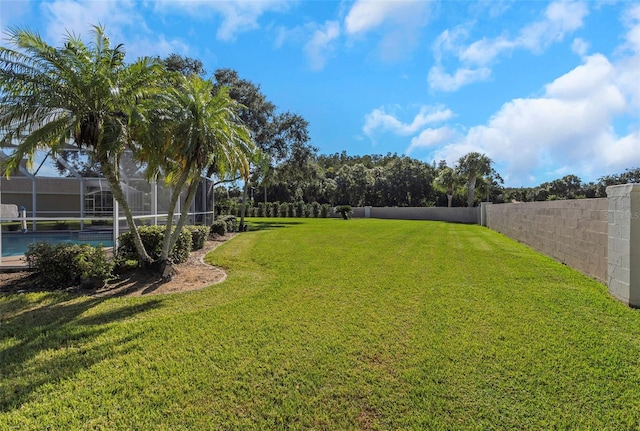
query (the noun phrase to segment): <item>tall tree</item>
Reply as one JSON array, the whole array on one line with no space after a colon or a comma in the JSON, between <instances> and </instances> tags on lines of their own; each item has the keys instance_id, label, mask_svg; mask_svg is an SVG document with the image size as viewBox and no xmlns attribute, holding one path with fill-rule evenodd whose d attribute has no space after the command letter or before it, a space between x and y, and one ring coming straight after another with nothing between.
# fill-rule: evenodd
<instances>
[{"instance_id":1,"label":"tall tree","mask_svg":"<svg viewBox=\"0 0 640 431\"><path fill-rule=\"evenodd\" d=\"M453 193L456 185L458 181L458 178L453 168L445 166L438 170L437 176L434 180L433 184L435 189L446 193L448 202L448 207L452 207Z\"/></svg>"},{"instance_id":2,"label":"tall tree","mask_svg":"<svg viewBox=\"0 0 640 431\"><path fill-rule=\"evenodd\" d=\"M206 74L203 64L200 60L173 53L163 59L156 59L163 64L166 70L170 72L177 72L187 77L192 75L203 76Z\"/></svg>"},{"instance_id":3,"label":"tall tree","mask_svg":"<svg viewBox=\"0 0 640 431\"><path fill-rule=\"evenodd\" d=\"M216 87L228 87L230 97L239 102L241 106L239 116L250 131L254 142L273 167L278 165L291 156L293 145L307 145L309 138L307 129L308 124L301 116L287 112L279 114L276 111L276 106L265 97L259 86L248 80L240 78L237 72L231 69L219 69L214 74ZM249 185L245 183L245 191L241 211L243 215L245 211L246 196Z\"/></svg>"},{"instance_id":4,"label":"tall tree","mask_svg":"<svg viewBox=\"0 0 640 431\"><path fill-rule=\"evenodd\" d=\"M458 160L456 169L456 173L462 177L465 178L468 192L467 204L468 208L474 206L475 198L475 190L477 179L490 174L492 170L491 166L493 161L485 155L477 152L470 152Z\"/></svg>"},{"instance_id":5,"label":"tall tree","mask_svg":"<svg viewBox=\"0 0 640 431\"><path fill-rule=\"evenodd\" d=\"M162 251L159 260L160 267L167 261L169 254L178 238L187 216L189 206L193 200L202 174L206 169L222 177L229 172L238 172L246 182L249 174L249 162L254 152L254 145L251 139L249 130L242 124L238 116L239 104L230 97L227 89L223 87L214 92L214 84L195 75L185 76L179 75L174 77L174 82L158 95L158 100L152 102L152 109L154 113L142 139L151 150L147 157L150 173L164 171L166 178L173 185L168 212L168 221L173 220L176 206L183 190L187 191L180 216L174 229L169 221L166 227Z\"/></svg>"},{"instance_id":6,"label":"tall tree","mask_svg":"<svg viewBox=\"0 0 640 431\"><path fill-rule=\"evenodd\" d=\"M124 212L141 261L151 261L141 241L128 203L120 183L119 161L126 149L130 147L130 134L137 118L144 115L138 109L142 101L154 94L158 76L163 70L154 60L143 58L126 65L123 45L112 46L102 27L95 26L93 30L94 41L86 45L79 37L68 34L59 48L48 45L37 33L17 29L9 31L8 40L16 49L0 47L0 127L5 133L0 142L4 147L19 141L13 153L4 162L7 176L15 171L25 157L30 165L38 149L49 149L54 156L65 148L70 138L95 161L100 164L101 171L109 184L113 195Z\"/></svg>"}]
</instances>

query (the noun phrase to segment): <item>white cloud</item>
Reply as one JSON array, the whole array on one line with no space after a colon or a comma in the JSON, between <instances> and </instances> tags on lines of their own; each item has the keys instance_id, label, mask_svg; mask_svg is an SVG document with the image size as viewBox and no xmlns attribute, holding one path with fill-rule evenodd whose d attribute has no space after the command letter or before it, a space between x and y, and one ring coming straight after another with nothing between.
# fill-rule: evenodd
<instances>
[{"instance_id":1,"label":"white cloud","mask_svg":"<svg viewBox=\"0 0 640 431\"><path fill-rule=\"evenodd\" d=\"M605 165L617 167L619 171L623 168L637 167L640 160L640 131L634 131L628 135L612 142L603 142L603 147L599 149L603 155ZM633 155L631 159L629 159L629 155Z\"/></svg>"},{"instance_id":2,"label":"white cloud","mask_svg":"<svg viewBox=\"0 0 640 431\"><path fill-rule=\"evenodd\" d=\"M480 0L476 3L471 5L472 10L480 11L484 9L488 11L489 16L492 18L496 18L504 14L511 6L514 0Z\"/></svg>"},{"instance_id":3,"label":"white cloud","mask_svg":"<svg viewBox=\"0 0 640 431\"><path fill-rule=\"evenodd\" d=\"M191 52L190 45L183 41L175 39L167 39L163 34L153 36L156 38L140 38L129 41L125 45L126 51L128 56L131 60L137 58L147 56L156 57L154 56L165 57L173 53L189 56Z\"/></svg>"},{"instance_id":4,"label":"white cloud","mask_svg":"<svg viewBox=\"0 0 640 431\"><path fill-rule=\"evenodd\" d=\"M212 13L222 17L222 24L217 28L216 36L219 40L228 41L233 41L240 33L260 28L258 21L263 14L273 11L279 12L288 9L289 0L246 0L224 1L198 0L173 0L171 1L158 1L155 9L163 13L178 11L197 18L209 17Z\"/></svg>"},{"instance_id":5,"label":"white cloud","mask_svg":"<svg viewBox=\"0 0 640 431\"><path fill-rule=\"evenodd\" d=\"M621 89L629 98L637 118L640 118L640 15L640 3L629 8L624 12L623 19L627 32L625 35L625 42L618 51L624 54L631 54L626 56L622 55L615 65L616 69L618 83Z\"/></svg>"},{"instance_id":6,"label":"white cloud","mask_svg":"<svg viewBox=\"0 0 640 431\"><path fill-rule=\"evenodd\" d=\"M437 37L432 46L432 48L436 62L440 63L445 55L451 52L455 52L458 56L463 41L467 39L469 35L469 28L463 25L459 25L451 29L446 29Z\"/></svg>"},{"instance_id":7,"label":"white cloud","mask_svg":"<svg viewBox=\"0 0 640 431\"><path fill-rule=\"evenodd\" d=\"M629 131L627 136L617 136L611 125L614 118L628 111L629 103L620 89L618 75L614 66L603 55L595 54L584 59L584 63L548 84L542 97L515 99L507 103L484 125L472 127L463 138L437 152L435 157L453 161L470 150L484 152L503 168L501 173L513 184L530 182L534 171L542 167L549 169L557 166L558 161L572 173L585 175L606 171L622 169L640 164L640 144L638 130Z\"/></svg>"},{"instance_id":8,"label":"white cloud","mask_svg":"<svg viewBox=\"0 0 640 431\"><path fill-rule=\"evenodd\" d=\"M461 87L477 81L482 81L488 79L491 74L491 69L484 67L477 69L460 68L452 75L447 73L439 66L434 66L429 70L428 79L429 87L432 89L444 91L455 91Z\"/></svg>"},{"instance_id":9,"label":"white cloud","mask_svg":"<svg viewBox=\"0 0 640 431\"><path fill-rule=\"evenodd\" d=\"M91 2L82 2L74 0L57 0L42 3L40 7L42 13L46 18L47 25L43 36L50 44L57 45L69 34L79 36L86 42L93 40L90 34L93 25L102 25L113 44L123 43L129 60L144 56L165 56L171 53L178 52L182 54L188 54L190 50L186 42L176 39L167 39L165 35L152 32L146 24L143 11L139 8L139 4L130 0L122 0ZM87 17L91 17L92 21L87 21Z\"/></svg>"},{"instance_id":10,"label":"white cloud","mask_svg":"<svg viewBox=\"0 0 640 431\"><path fill-rule=\"evenodd\" d=\"M567 99L583 99L600 91L611 85L614 69L612 65L607 58L600 54L595 54L587 58L585 63L578 66L568 73L558 78L546 86L546 95L552 98ZM622 96L618 94L621 100Z\"/></svg>"},{"instance_id":11,"label":"white cloud","mask_svg":"<svg viewBox=\"0 0 640 431\"><path fill-rule=\"evenodd\" d=\"M628 31L625 36L626 42L626 47L637 54L640 54L640 4L636 4L628 9L625 20Z\"/></svg>"},{"instance_id":12,"label":"white cloud","mask_svg":"<svg viewBox=\"0 0 640 431\"><path fill-rule=\"evenodd\" d=\"M485 65L490 63L500 54L504 51L514 48L517 45L503 36L497 38L492 40L484 38L471 44L460 53L459 59L464 62L481 65Z\"/></svg>"},{"instance_id":13,"label":"white cloud","mask_svg":"<svg viewBox=\"0 0 640 431\"><path fill-rule=\"evenodd\" d=\"M320 70L324 67L328 53L333 49L332 43L340 34L340 27L338 22L334 21L327 21L322 27L315 29L311 38L307 43L304 48L310 67L314 70Z\"/></svg>"},{"instance_id":14,"label":"white cloud","mask_svg":"<svg viewBox=\"0 0 640 431\"><path fill-rule=\"evenodd\" d=\"M375 109L365 116L365 123L363 127L363 132L370 137L377 131L384 131L391 132L397 135L404 136L410 135L416 133L428 124L443 122L455 116L452 111L441 106L432 107L428 106L421 106L419 113L414 118L411 123L404 123L392 114L387 113L384 107Z\"/></svg>"},{"instance_id":15,"label":"white cloud","mask_svg":"<svg viewBox=\"0 0 640 431\"><path fill-rule=\"evenodd\" d=\"M384 31L378 31L381 35L381 41L378 48L382 60L393 61L403 57L418 45L420 33L419 29L427 23L432 4L422 0L397 0L393 1L357 0L346 15L344 22L344 26L347 36L359 37L380 27L384 27Z\"/></svg>"},{"instance_id":16,"label":"white cloud","mask_svg":"<svg viewBox=\"0 0 640 431\"><path fill-rule=\"evenodd\" d=\"M93 25L103 25L113 39L123 40L122 34L118 30L123 26L144 25L144 21L136 10L134 1L126 0L91 2L83 2L72 0L57 0L50 2L43 2L40 9L46 18L47 24L44 37L54 45L62 41L68 33L85 37L91 30Z\"/></svg>"},{"instance_id":17,"label":"white cloud","mask_svg":"<svg viewBox=\"0 0 640 431\"><path fill-rule=\"evenodd\" d=\"M415 16L416 12L423 11L425 6L423 1L417 0L383 1L361 0L357 0L349 12L345 20L345 29L348 34L353 34L364 33L373 29L379 26L386 21L390 21L401 22L412 16Z\"/></svg>"},{"instance_id":18,"label":"white cloud","mask_svg":"<svg viewBox=\"0 0 640 431\"><path fill-rule=\"evenodd\" d=\"M411 139L410 145L405 152L407 155L411 154L414 150L432 147L433 146L445 142L450 141L458 135L455 130L447 126L434 129L430 128L425 129L417 136Z\"/></svg>"},{"instance_id":19,"label":"white cloud","mask_svg":"<svg viewBox=\"0 0 640 431\"><path fill-rule=\"evenodd\" d=\"M589 43L580 38L575 38L572 43L571 47L573 52L581 56L584 56L587 52L589 48Z\"/></svg>"},{"instance_id":20,"label":"white cloud","mask_svg":"<svg viewBox=\"0 0 640 431\"><path fill-rule=\"evenodd\" d=\"M493 38L483 38L465 46L463 42L468 37L469 29L459 26L450 31L446 30L440 34L433 46L434 56L436 64L429 73L429 80L432 89L448 91L454 91L467 84L481 80L488 79L491 74L486 67L495 61L501 54L518 49L524 49L537 53L541 52L554 42L562 41L565 36L575 31L582 26L588 11L586 4L582 2L557 1L548 5L543 18L522 28L516 37L511 37L505 33ZM442 60L446 53L458 58L461 63L454 75L449 74L442 69ZM480 67L474 70L472 66Z\"/></svg>"},{"instance_id":21,"label":"white cloud","mask_svg":"<svg viewBox=\"0 0 640 431\"><path fill-rule=\"evenodd\" d=\"M635 56L622 59L616 63L616 68L617 82L619 87L628 97L634 110L635 110L637 118L640 118L640 54Z\"/></svg>"},{"instance_id":22,"label":"white cloud","mask_svg":"<svg viewBox=\"0 0 640 431\"><path fill-rule=\"evenodd\" d=\"M581 2L575 2L557 1L549 5L545 12L545 19L534 23L524 28L516 40L516 45L530 50L536 52L540 51L548 46L552 43L562 41L565 35L573 32L583 25L583 21L588 13L588 9L585 3Z\"/></svg>"}]
</instances>

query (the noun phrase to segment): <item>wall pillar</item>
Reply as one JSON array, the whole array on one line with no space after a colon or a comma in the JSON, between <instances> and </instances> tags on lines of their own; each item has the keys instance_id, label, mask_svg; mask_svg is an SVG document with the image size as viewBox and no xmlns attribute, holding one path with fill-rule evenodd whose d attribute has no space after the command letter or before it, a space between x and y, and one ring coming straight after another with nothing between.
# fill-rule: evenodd
<instances>
[{"instance_id":1,"label":"wall pillar","mask_svg":"<svg viewBox=\"0 0 640 431\"><path fill-rule=\"evenodd\" d=\"M486 227L487 225L487 207L488 205L492 205L492 202L481 202L480 207L480 225Z\"/></svg>"},{"instance_id":2,"label":"wall pillar","mask_svg":"<svg viewBox=\"0 0 640 431\"><path fill-rule=\"evenodd\" d=\"M622 302L632 307L640 307L640 184L626 184L607 187L608 207L608 259L607 274L608 286L610 294Z\"/></svg>"},{"instance_id":3,"label":"wall pillar","mask_svg":"<svg viewBox=\"0 0 640 431\"><path fill-rule=\"evenodd\" d=\"M364 217L366 218L370 218L371 216L371 206L365 206L364 209Z\"/></svg>"}]
</instances>

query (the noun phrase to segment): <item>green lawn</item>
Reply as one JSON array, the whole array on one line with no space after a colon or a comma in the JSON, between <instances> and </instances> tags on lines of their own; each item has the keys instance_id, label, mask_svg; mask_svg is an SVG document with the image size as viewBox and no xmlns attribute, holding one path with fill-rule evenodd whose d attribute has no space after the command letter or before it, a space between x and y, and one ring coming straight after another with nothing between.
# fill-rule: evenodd
<instances>
[{"instance_id":1,"label":"green lawn","mask_svg":"<svg viewBox=\"0 0 640 431\"><path fill-rule=\"evenodd\" d=\"M229 276L225 282L198 292L161 296L102 299L47 293L0 296L0 430L147 429L159 430L208 429L382 429L638 429L640 425L640 313L611 299L602 285L484 227L435 222L319 219L252 219L250 232L240 234L208 256L209 261L226 268Z\"/></svg>"}]
</instances>

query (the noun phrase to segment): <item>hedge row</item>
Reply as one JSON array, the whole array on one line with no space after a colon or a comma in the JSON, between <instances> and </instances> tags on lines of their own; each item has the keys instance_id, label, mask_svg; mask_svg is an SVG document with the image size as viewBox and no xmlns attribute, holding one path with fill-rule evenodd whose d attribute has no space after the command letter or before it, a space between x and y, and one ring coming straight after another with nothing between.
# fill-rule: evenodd
<instances>
[{"instance_id":1,"label":"hedge row","mask_svg":"<svg viewBox=\"0 0 640 431\"><path fill-rule=\"evenodd\" d=\"M62 289L73 286L82 285L89 288L88 282L97 282L96 286L113 277L114 261L105 254L102 247L95 247L85 244L64 243L55 245L41 242L30 245L25 257L29 267L33 270L37 285L52 289ZM184 226L168 259L174 263L181 263L186 261L191 251L203 248L205 241L210 235L219 233L214 231L213 226ZM150 257L155 260L160 257L164 236L165 226L142 226L138 229L142 241ZM137 261L138 257L131 232L120 234L116 262ZM226 216L218 221L224 226L224 233L236 230L236 216Z\"/></svg>"},{"instance_id":2,"label":"hedge row","mask_svg":"<svg viewBox=\"0 0 640 431\"><path fill-rule=\"evenodd\" d=\"M293 203L285 202L282 203L278 202L259 202L256 204L249 204L246 208L246 217L290 217L313 218L326 218L330 216L332 208L330 204L321 204L317 202L310 203L300 202ZM238 218L241 214L241 205L235 204L233 205L223 205L216 207L218 214L227 213L234 215Z\"/></svg>"}]
</instances>

